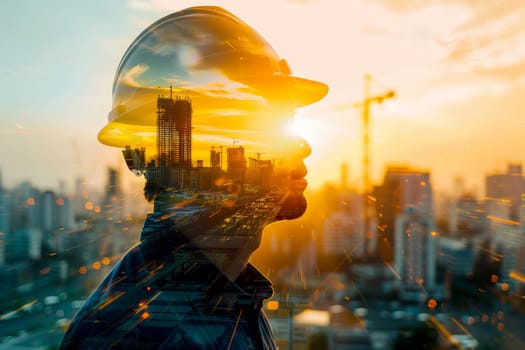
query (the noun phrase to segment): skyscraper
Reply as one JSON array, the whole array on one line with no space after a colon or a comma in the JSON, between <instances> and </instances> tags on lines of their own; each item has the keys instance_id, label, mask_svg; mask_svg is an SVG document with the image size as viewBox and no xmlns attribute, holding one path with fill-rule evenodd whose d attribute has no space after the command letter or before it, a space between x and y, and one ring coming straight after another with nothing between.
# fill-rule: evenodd
<instances>
[{"instance_id":1,"label":"skyscraper","mask_svg":"<svg viewBox=\"0 0 525 350\"><path fill-rule=\"evenodd\" d=\"M432 192L432 188L430 182L430 173L426 171L415 170L408 167L391 167L387 167L384 177L383 184L375 188L376 208L378 220L378 235L377 246L379 250L378 255L381 260L391 261L394 259L393 252L393 248L395 244L395 229L397 216L406 212L408 208L419 215L433 217Z\"/></svg>"},{"instance_id":2,"label":"skyscraper","mask_svg":"<svg viewBox=\"0 0 525 350\"><path fill-rule=\"evenodd\" d=\"M364 225L363 214L363 202L361 196L355 193L347 193L341 197L340 202L345 204L340 205L338 209L328 216L325 220L322 229L322 254L328 256L337 257L338 260L345 257L350 257L353 259L362 259L366 258Z\"/></svg>"},{"instance_id":3,"label":"skyscraper","mask_svg":"<svg viewBox=\"0 0 525 350\"><path fill-rule=\"evenodd\" d=\"M11 205L9 193L4 190L1 175L0 173L0 232L7 233L11 230Z\"/></svg>"},{"instance_id":4,"label":"skyscraper","mask_svg":"<svg viewBox=\"0 0 525 350\"><path fill-rule=\"evenodd\" d=\"M517 164L508 164L507 173L503 174L494 174L486 176L485 187L485 195L490 199L501 199L510 200L511 203L509 216L513 220L518 220L519 212L521 204L521 196L525 191L525 184L521 165Z\"/></svg>"},{"instance_id":5,"label":"skyscraper","mask_svg":"<svg viewBox=\"0 0 525 350\"><path fill-rule=\"evenodd\" d=\"M407 208L405 212L397 215L395 225L395 252L394 256L396 269L400 277L400 286L401 298L418 301L423 293L432 292L435 287L436 261L436 244L437 234L434 230L434 221L432 217L426 214L419 213L411 208Z\"/></svg>"},{"instance_id":6,"label":"skyscraper","mask_svg":"<svg viewBox=\"0 0 525 350\"><path fill-rule=\"evenodd\" d=\"M189 98L182 99L178 97L174 100L170 94L170 98L158 97L157 102L157 148L158 164L160 172L159 177L159 183L163 186L178 188L184 188L184 181L189 179L189 174L192 164L191 152L192 148L192 107Z\"/></svg>"},{"instance_id":7,"label":"skyscraper","mask_svg":"<svg viewBox=\"0 0 525 350\"><path fill-rule=\"evenodd\" d=\"M244 147L241 146L237 147L227 147L227 172L234 182L240 182L240 183L244 182L245 177L246 173L246 162L245 153Z\"/></svg>"},{"instance_id":8,"label":"skyscraper","mask_svg":"<svg viewBox=\"0 0 525 350\"><path fill-rule=\"evenodd\" d=\"M463 195L455 201L450 209L449 218L449 229L452 235L457 236L464 236L466 237L480 234L487 231L487 212L485 209L485 203L480 203L471 195L467 194Z\"/></svg>"}]
</instances>

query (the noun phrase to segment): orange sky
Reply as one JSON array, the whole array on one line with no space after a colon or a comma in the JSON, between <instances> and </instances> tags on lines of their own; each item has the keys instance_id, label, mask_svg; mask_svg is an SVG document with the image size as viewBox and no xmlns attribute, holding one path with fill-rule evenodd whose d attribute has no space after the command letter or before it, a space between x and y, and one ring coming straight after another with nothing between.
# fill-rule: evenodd
<instances>
[{"instance_id":1,"label":"orange sky","mask_svg":"<svg viewBox=\"0 0 525 350\"><path fill-rule=\"evenodd\" d=\"M349 106L363 97L363 76L368 71L372 76L371 94L379 94L393 87L398 96L372 108L371 137L371 166L373 182L380 182L385 164L403 163L432 171L434 187L450 189L455 175L463 175L467 187L483 194L483 176L492 171L504 171L509 161L522 163L525 159L525 117L525 3L520 0L496 1L444 0L440 1L380 0L359 1L329 0L203 1L133 0L125 3L125 11L117 8L121 22L111 23L115 31L104 36L104 30L95 29L106 24L93 22L84 35L93 35L93 47L78 60L91 59L83 68L89 78L75 84L74 74L62 68L64 80L72 80L65 94L72 105L23 108L12 102L1 108L4 116L0 129L2 146L0 166L5 178L12 182L24 176L41 185L53 186L62 174L91 175L103 183L105 160L118 164L119 151L96 144L96 134L103 125L111 104L111 81L118 62L126 47L142 29L161 16L191 5L213 4L223 6L259 31L289 63L295 75L322 81L331 87L325 100L299 111L300 129L312 146L313 152L308 161L310 186L317 187L325 181L338 181L340 164L347 161L350 169L350 183L360 187L362 156L360 111ZM13 87L24 68L17 66L16 58L0 67L2 91L12 101ZM26 63L34 72L34 79L48 79L36 83L43 87L54 82L51 77L38 73L39 61ZM65 46L74 42L50 41L48 50L61 53ZM49 168L49 175L27 176L35 166ZM35 114L47 116L49 123L43 123ZM16 158L5 149L17 149ZM30 159L38 152L45 152L37 159ZM102 13L98 21L110 21ZM75 165L64 166L74 158ZM72 22L70 30L78 30ZM30 160L23 165L19 159ZM68 155L60 155L68 148Z\"/></svg>"}]
</instances>

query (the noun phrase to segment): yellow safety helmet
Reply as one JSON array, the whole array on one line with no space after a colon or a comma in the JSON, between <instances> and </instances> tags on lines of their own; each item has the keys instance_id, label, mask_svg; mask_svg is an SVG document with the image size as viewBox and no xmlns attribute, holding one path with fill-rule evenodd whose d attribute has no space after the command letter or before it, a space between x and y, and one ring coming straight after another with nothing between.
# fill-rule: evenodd
<instances>
[{"instance_id":1,"label":"yellow safety helmet","mask_svg":"<svg viewBox=\"0 0 525 350\"><path fill-rule=\"evenodd\" d=\"M113 104L108 116L108 122L97 135L102 144L116 147L147 150L149 157L155 154L157 100L159 96L178 96L190 100L193 111L192 131L197 148L200 144L217 144L225 140L235 138L243 140L243 130L258 130L258 124L270 118L282 108L290 110L316 102L326 95L328 87L322 83L292 76L286 61L280 58L271 46L253 29L234 15L219 7L202 6L189 8L169 15L153 23L136 38L125 53L118 67L113 84Z\"/></svg>"}]
</instances>

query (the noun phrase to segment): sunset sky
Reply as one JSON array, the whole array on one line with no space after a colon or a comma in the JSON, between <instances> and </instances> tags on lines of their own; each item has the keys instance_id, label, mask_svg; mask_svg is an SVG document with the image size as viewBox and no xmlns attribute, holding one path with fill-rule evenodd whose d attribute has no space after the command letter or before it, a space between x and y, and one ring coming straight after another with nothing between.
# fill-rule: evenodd
<instances>
[{"instance_id":1,"label":"sunset sky","mask_svg":"<svg viewBox=\"0 0 525 350\"><path fill-rule=\"evenodd\" d=\"M257 30L290 65L294 75L324 82L331 88L325 99L298 112L298 128L314 149L307 162L311 187L318 187L325 181L339 181L340 163L349 163L349 184L361 186L362 143L360 110L351 106L362 98L365 72L372 75L371 94L381 94L390 89L396 89L397 97L371 108L371 166L373 183L380 183L386 164L407 164L431 171L434 188L450 190L455 176L462 175L467 188L483 194L484 176L495 171L504 172L508 162L525 163L525 2L521 0L428 0L262 0L232 1L134 0L73 2L62 0L47 1L11 0L0 3L0 28L3 38L0 42L0 167L4 185L12 186L24 179L41 187L54 188L63 179L72 190L74 177L83 176L94 185L104 185L106 165L122 165L120 151L97 143L96 135L105 124L111 105L111 86L115 70L126 48L143 29L163 15L194 5L219 5L233 13Z\"/></svg>"}]
</instances>

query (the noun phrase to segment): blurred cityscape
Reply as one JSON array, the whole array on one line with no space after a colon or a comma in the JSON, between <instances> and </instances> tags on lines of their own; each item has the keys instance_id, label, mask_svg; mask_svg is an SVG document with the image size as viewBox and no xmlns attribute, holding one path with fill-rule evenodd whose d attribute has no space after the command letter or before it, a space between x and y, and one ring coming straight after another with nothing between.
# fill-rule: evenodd
<instances>
[{"instance_id":1,"label":"blurred cityscape","mask_svg":"<svg viewBox=\"0 0 525 350\"><path fill-rule=\"evenodd\" d=\"M484 198L478 198L464 189L459 180L453 196L433 193L431 172L406 166L388 166L384 171L383 181L365 195L347 183L347 166L341 165L341 181L307 193L309 208L301 219L271 224L251 262L274 282L275 294L265 307L281 349L516 349L525 347L525 331L522 326L525 316L525 181L521 164L509 164L506 171L486 176ZM57 349L71 317L114 264L138 239L148 208L145 200L131 196L123 191L119 171L108 167L105 189L90 189L82 179L76 179L74 191L66 192L64 184L56 191L36 188L28 181L11 188L6 188L0 183L0 349Z\"/></svg>"}]
</instances>

